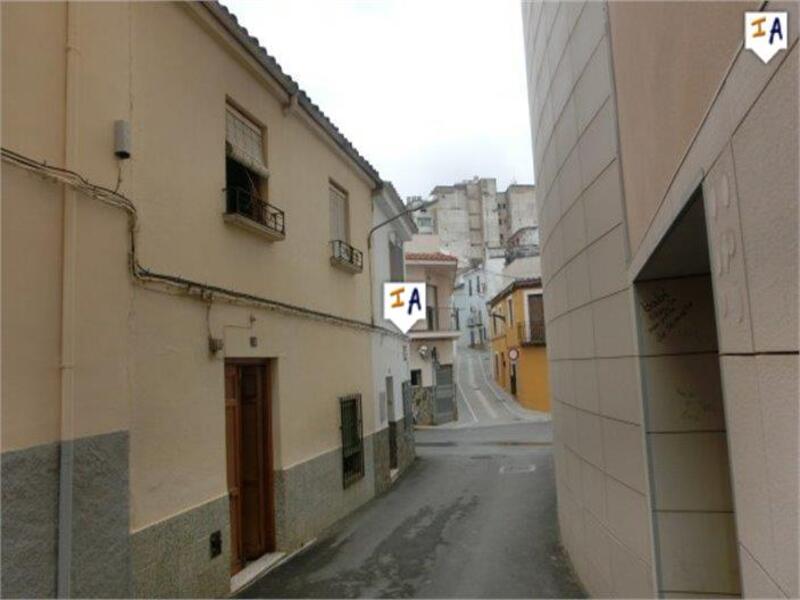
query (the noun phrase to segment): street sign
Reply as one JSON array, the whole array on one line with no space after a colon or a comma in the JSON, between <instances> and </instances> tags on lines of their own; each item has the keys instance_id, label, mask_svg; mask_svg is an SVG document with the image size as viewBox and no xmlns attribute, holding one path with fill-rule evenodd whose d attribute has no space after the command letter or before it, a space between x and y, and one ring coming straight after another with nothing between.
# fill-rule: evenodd
<instances>
[{"instance_id":1,"label":"street sign","mask_svg":"<svg viewBox=\"0 0 800 600\"><path fill-rule=\"evenodd\" d=\"M515 361L518 359L519 355L519 351L517 348L513 348L509 350L509 357L511 361Z\"/></svg>"}]
</instances>

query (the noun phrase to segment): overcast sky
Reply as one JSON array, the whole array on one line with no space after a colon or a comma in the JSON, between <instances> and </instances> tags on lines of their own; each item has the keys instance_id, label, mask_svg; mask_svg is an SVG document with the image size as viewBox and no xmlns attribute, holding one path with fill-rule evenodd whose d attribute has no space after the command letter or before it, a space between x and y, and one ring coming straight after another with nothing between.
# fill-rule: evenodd
<instances>
[{"instance_id":1,"label":"overcast sky","mask_svg":"<svg viewBox=\"0 0 800 600\"><path fill-rule=\"evenodd\" d=\"M436 184L450 184L476 175L497 178L501 190L511 182L531 183L533 175L520 5L517 0L267 0L261 1L223 0L245 26L332 120L385 179L393 181L401 196L427 195Z\"/></svg>"}]
</instances>

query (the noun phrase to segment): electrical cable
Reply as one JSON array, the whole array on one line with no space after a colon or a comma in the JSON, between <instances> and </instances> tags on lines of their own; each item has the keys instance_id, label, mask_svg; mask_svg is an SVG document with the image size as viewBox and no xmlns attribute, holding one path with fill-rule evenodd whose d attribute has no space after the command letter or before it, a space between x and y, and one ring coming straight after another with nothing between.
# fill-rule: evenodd
<instances>
[{"instance_id":1,"label":"electrical cable","mask_svg":"<svg viewBox=\"0 0 800 600\"><path fill-rule=\"evenodd\" d=\"M346 327L407 339L405 335L393 331L384 327L311 309L301 306L275 300L240 291L195 281L180 276L156 272L141 265L138 261L136 250L136 235L138 224L138 213L133 201L117 191L92 183L75 171L37 161L12 150L2 147L2 159L9 163L64 184L69 185L89 196L102 202L126 211L129 218L130 248L129 257L132 277L143 285L150 283L156 283L177 289L186 294L200 297L205 303L217 298L233 303L244 303L298 317L306 318Z\"/></svg>"}]
</instances>

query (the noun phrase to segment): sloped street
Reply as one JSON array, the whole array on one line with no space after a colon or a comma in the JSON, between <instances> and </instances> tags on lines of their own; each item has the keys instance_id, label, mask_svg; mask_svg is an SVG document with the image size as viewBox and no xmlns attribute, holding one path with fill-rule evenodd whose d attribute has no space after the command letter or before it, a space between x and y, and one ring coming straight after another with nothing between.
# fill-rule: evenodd
<instances>
[{"instance_id":1,"label":"sloped street","mask_svg":"<svg viewBox=\"0 0 800 600\"><path fill-rule=\"evenodd\" d=\"M418 460L392 490L339 523L309 549L266 575L242 593L241 597L406 597L525 598L578 597L583 595L560 548L558 538L550 423L529 421L511 411L498 419L502 407L487 388L481 393L493 396L492 412L478 405L473 409L482 419L470 425L416 431ZM480 368L478 353L463 352L459 368L461 376ZM469 401L474 401L474 394L467 390Z\"/></svg>"}]
</instances>

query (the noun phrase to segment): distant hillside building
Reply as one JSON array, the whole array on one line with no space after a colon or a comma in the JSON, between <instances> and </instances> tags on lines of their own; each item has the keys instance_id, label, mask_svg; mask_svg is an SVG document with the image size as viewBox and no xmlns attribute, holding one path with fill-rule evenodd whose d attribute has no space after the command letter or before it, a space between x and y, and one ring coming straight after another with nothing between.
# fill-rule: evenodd
<instances>
[{"instance_id":1,"label":"distant hillside building","mask_svg":"<svg viewBox=\"0 0 800 600\"><path fill-rule=\"evenodd\" d=\"M431 207L412 213L420 234L438 234L442 251L457 257L460 269L479 266L488 258L503 258L506 252L506 242L521 228L537 226L535 199L535 189L534 185L512 184L503 192L497 192L496 178L475 178L452 185L439 185L432 190L429 200L436 202ZM423 203L422 197L410 197L406 202L410 207Z\"/></svg>"},{"instance_id":2,"label":"distant hillside building","mask_svg":"<svg viewBox=\"0 0 800 600\"><path fill-rule=\"evenodd\" d=\"M535 186L528 184L514 184L508 186L506 191L497 193L498 212L500 231L499 238L501 245L506 245L511 236L523 228L538 226L535 197Z\"/></svg>"}]
</instances>

